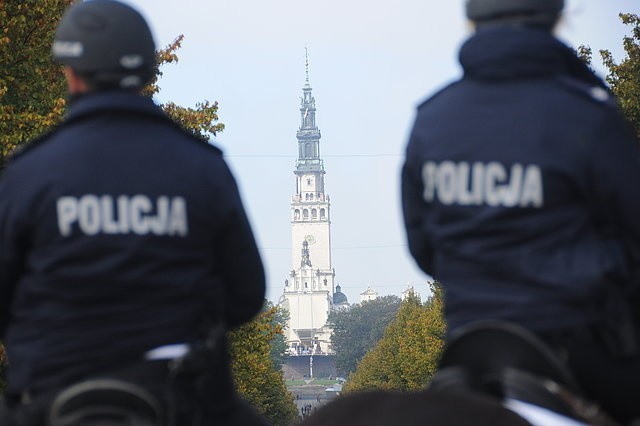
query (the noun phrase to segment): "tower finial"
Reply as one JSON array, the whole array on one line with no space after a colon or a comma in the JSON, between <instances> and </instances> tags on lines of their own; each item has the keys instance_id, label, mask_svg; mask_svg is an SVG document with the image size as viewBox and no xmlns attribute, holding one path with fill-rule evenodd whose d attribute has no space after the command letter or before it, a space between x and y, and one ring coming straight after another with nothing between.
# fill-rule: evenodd
<instances>
[{"instance_id":1,"label":"tower finial","mask_svg":"<svg viewBox=\"0 0 640 426\"><path fill-rule=\"evenodd\" d=\"M309 68L308 53L308 49L305 45L305 63L306 73L306 77L305 81L308 86L309 83Z\"/></svg>"}]
</instances>

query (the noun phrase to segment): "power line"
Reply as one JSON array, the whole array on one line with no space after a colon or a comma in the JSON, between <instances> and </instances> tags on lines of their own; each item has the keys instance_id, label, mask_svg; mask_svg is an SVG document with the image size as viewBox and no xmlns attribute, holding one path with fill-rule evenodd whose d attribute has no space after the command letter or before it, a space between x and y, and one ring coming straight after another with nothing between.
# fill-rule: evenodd
<instances>
[{"instance_id":1,"label":"power line","mask_svg":"<svg viewBox=\"0 0 640 426\"><path fill-rule=\"evenodd\" d=\"M355 285L343 284L339 284L342 289L356 289L360 288L371 287L373 290L383 288L398 288L402 287L407 288L415 288L419 286L428 286L430 280L424 279L426 280L418 282L414 282L399 284L388 284L375 282L373 281L367 284ZM337 280L341 282L343 281Z\"/></svg>"},{"instance_id":2,"label":"power line","mask_svg":"<svg viewBox=\"0 0 640 426\"><path fill-rule=\"evenodd\" d=\"M337 154L333 155L325 155L322 157L331 158L352 157L399 157L403 155L404 154Z\"/></svg>"},{"instance_id":3,"label":"power line","mask_svg":"<svg viewBox=\"0 0 640 426\"><path fill-rule=\"evenodd\" d=\"M294 155L268 154L263 155L259 154L234 154L230 155L225 155L226 158L284 158L297 159L298 157ZM366 157L400 157L404 154L335 154L333 155L323 155L322 158L343 158Z\"/></svg>"},{"instance_id":4,"label":"power line","mask_svg":"<svg viewBox=\"0 0 640 426\"><path fill-rule=\"evenodd\" d=\"M342 250L361 249L367 249L388 248L392 248L407 247L407 244L400 244L398 245L382 245L360 246L338 247L332 247L333 250Z\"/></svg>"},{"instance_id":5,"label":"power line","mask_svg":"<svg viewBox=\"0 0 640 426\"><path fill-rule=\"evenodd\" d=\"M344 250L365 249L371 249L392 248L396 248L407 247L407 244L399 244L395 245L378 245L358 246L332 247L332 250ZM293 247L260 247L261 250L291 250Z\"/></svg>"}]
</instances>

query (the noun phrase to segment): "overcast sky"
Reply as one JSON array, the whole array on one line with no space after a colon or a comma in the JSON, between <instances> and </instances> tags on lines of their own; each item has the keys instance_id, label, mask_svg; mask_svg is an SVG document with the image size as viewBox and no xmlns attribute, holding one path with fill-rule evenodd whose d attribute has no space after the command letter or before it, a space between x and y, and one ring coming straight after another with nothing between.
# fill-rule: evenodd
<instances>
[{"instance_id":1,"label":"overcast sky","mask_svg":"<svg viewBox=\"0 0 640 426\"><path fill-rule=\"evenodd\" d=\"M305 46L309 50L310 79L317 106L317 123L321 133L321 155L325 161L326 192L331 196L332 259L337 281L351 302L359 302L359 294L369 286L383 295L400 293L411 284L424 296L428 295L427 277L416 267L407 250L400 209L399 174L404 148L417 105L435 90L461 75L456 51L470 33L463 16L463 0L397 0L393 2L354 0L291 1L287 0L123 0L138 8L149 21L159 46L165 46L181 33L185 36L178 64L164 66L159 99L190 107L203 100L218 101L220 119L227 129L215 138L236 176L267 269L269 299L276 302L282 293L284 281L291 268L290 200L295 190L294 170L297 151L296 132L299 126L299 104L305 77ZM631 32L618 18L618 12L640 13L639 0L569 0L559 37L570 46L588 45L595 51L608 48L618 60L623 59L622 38ZM598 55L594 55L599 74L604 74Z\"/></svg>"}]
</instances>

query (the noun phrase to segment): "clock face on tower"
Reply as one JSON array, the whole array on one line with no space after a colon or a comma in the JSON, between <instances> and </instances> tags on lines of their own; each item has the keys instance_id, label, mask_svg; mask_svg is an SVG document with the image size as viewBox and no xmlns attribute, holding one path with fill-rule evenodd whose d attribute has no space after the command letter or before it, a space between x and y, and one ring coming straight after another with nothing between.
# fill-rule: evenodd
<instances>
[{"instance_id":1,"label":"clock face on tower","mask_svg":"<svg viewBox=\"0 0 640 426\"><path fill-rule=\"evenodd\" d=\"M316 241L314 236L310 234L309 234L305 236L305 239L309 245L316 243L314 242Z\"/></svg>"}]
</instances>

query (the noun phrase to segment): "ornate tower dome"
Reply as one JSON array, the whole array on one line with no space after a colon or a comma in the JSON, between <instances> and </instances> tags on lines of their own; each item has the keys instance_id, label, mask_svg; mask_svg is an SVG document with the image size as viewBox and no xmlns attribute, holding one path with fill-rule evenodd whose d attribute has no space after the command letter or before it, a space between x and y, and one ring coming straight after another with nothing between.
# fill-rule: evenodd
<instances>
[{"instance_id":1,"label":"ornate tower dome","mask_svg":"<svg viewBox=\"0 0 640 426\"><path fill-rule=\"evenodd\" d=\"M336 289L336 290L333 296L333 304L336 305L348 305L348 301L347 296L343 293L341 291L341 286L337 284Z\"/></svg>"}]
</instances>

